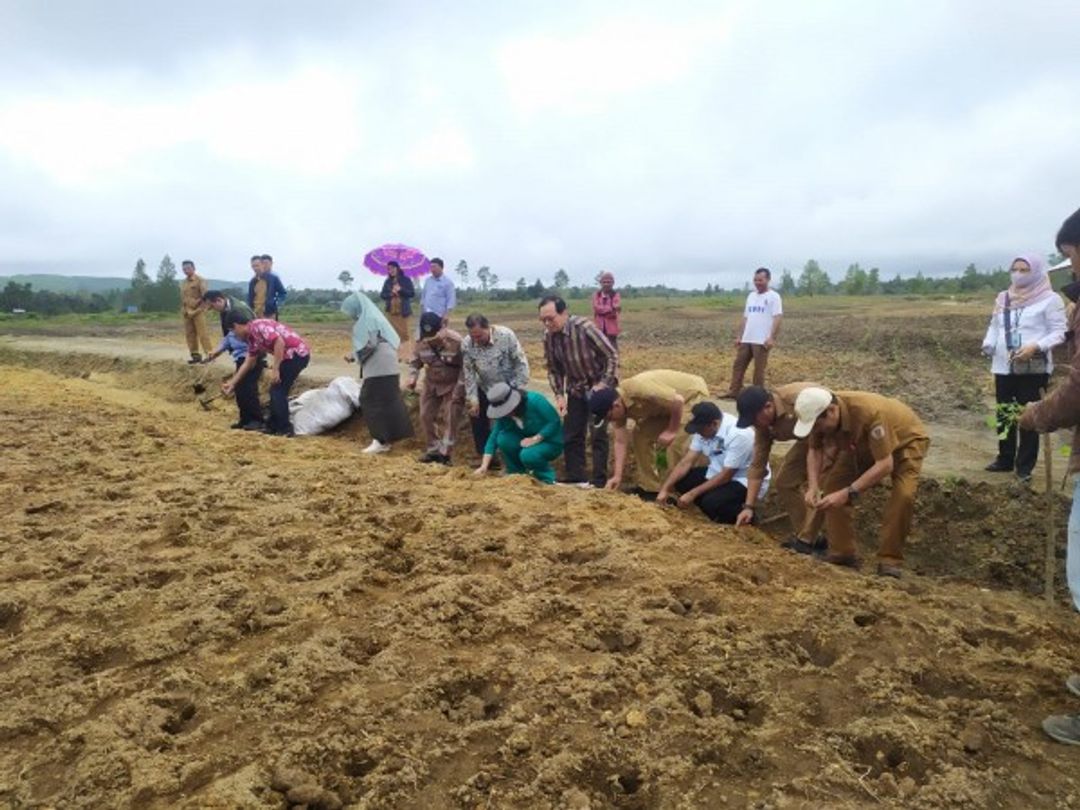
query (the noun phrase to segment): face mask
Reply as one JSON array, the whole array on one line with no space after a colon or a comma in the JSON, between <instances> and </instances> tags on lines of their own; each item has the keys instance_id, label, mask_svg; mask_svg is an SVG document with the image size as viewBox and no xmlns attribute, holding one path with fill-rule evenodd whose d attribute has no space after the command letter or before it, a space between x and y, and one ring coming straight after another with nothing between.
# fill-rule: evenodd
<instances>
[{"instance_id":1,"label":"face mask","mask_svg":"<svg viewBox=\"0 0 1080 810\"><path fill-rule=\"evenodd\" d=\"M1036 274L1030 271L1026 273L1010 272L1010 277L1013 284L1017 287L1024 288L1036 282L1038 278Z\"/></svg>"}]
</instances>

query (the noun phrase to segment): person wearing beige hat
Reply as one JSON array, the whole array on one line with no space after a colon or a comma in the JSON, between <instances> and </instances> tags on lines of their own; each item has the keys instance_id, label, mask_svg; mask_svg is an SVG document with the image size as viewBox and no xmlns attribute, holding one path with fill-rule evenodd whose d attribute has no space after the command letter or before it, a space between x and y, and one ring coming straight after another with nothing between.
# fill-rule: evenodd
<instances>
[{"instance_id":1,"label":"person wearing beige hat","mask_svg":"<svg viewBox=\"0 0 1080 810\"><path fill-rule=\"evenodd\" d=\"M897 578L901 577L904 543L910 531L919 475L930 441L923 423L908 406L898 400L868 392L850 391L831 392L823 388L809 387L800 392L795 403L796 423L792 433L798 438L808 437L806 506L824 512L828 548L825 560L833 564L857 567L856 536L853 523L853 506L861 494L887 476L891 478L892 486L882 519L877 574Z\"/></svg>"}]
</instances>

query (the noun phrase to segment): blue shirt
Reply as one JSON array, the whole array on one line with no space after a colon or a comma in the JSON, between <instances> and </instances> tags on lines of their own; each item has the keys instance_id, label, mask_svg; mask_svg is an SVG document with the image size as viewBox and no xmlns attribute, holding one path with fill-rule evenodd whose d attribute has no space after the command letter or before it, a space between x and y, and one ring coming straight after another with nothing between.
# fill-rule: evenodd
<instances>
[{"instance_id":1,"label":"blue shirt","mask_svg":"<svg viewBox=\"0 0 1080 810\"><path fill-rule=\"evenodd\" d=\"M456 306L456 295L453 283L445 273L438 278L431 276L425 282L421 297L422 313L433 312L444 318Z\"/></svg>"},{"instance_id":2,"label":"blue shirt","mask_svg":"<svg viewBox=\"0 0 1080 810\"><path fill-rule=\"evenodd\" d=\"M238 338L234 333L230 332L223 337L216 350L218 352L223 352L228 351L236 363L241 362L245 360L247 355L247 342Z\"/></svg>"}]
</instances>

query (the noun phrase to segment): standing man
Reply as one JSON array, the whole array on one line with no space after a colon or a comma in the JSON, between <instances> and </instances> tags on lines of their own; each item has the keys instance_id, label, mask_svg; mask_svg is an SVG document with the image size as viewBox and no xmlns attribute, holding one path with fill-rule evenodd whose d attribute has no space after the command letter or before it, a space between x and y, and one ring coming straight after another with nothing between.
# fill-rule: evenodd
<instances>
[{"instance_id":1,"label":"standing man","mask_svg":"<svg viewBox=\"0 0 1080 810\"><path fill-rule=\"evenodd\" d=\"M615 279L611 271L604 271L599 277L600 289L594 292L592 300L593 315L596 325L607 338L613 346L617 347L617 339L620 332L621 297L619 292L614 290Z\"/></svg>"},{"instance_id":2,"label":"standing man","mask_svg":"<svg viewBox=\"0 0 1080 810\"><path fill-rule=\"evenodd\" d=\"M286 299L287 291L280 279L272 270L273 258L266 254L251 257L251 265L254 276L249 282L247 303L255 314L256 318L272 318L279 321L279 309Z\"/></svg>"},{"instance_id":3,"label":"standing man","mask_svg":"<svg viewBox=\"0 0 1080 810\"><path fill-rule=\"evenodd\" d=\"M426 370L420 401L420 418L427 442L427 451L418 459L423 463L437 463L449 465L458 427L465 404L464 382L462 378L462 337L454 331L442 326L441 318L435 313L428 312L420 317L420 339L416 342L410 363L410 373L405 386L408 390L415 391L421 369Z\"/></svg>"},{"instance_id":4,"label":"standing man","mask_svg":"<svg viewBox=\"0 0 1080 810\"><path fill-rule=\"evenodd\" d=\"M633 446L637 493L647 499L654 499L668 468L675 465L685 453L689 444L689 435L679 429L689 421L691 407L709 396L705 380L699 376L672 370L658 369L640 373L619 383L618 388L599 388L589 397L589 408L595 420L611 419L615 441L613 474L606 484L607 489L618 490L622 483L630 437L627 420L634 419ZM658 450L664 451L658 458Z\"/></svg>"},{"instance_id":5,"label":"standing man","mask_svg":"<svg viewBox=\"0 0 1080 810\"><path fill-rule=\"evenodd\" d=\"M736 403L739 416L738 428L754 427L754 452L747 476L747 497L743 508L735 522L736 526L749 525L753 521L762 486L769 474L768 465L774 441L795 441L794 429L796 422L795 403L799 394L806 388L821 387L814 383L798 382L778 387L771 392L759 386L747 386L739 395ZM779 471L773 478L772 487L776 492L781 506L788 516L792 529L791 536L781 546L805 555L825 548L825 539L820 535L823 513L807 510L804 497L807 469L807 440L797 440L785 456Z\"/></svg>"},{"instance_id":6,"label":"standing man","mask_svg":"<svg viewBox=\"0 0 1080 810\"><path fill-rule=\"evenodd\" d=\"M1080 209L1064 220L1056 238L1056 248L1070 260L1073 282L1061 290L1073 304L1069 312L1068 334L1072 334L1070 372L1041 402L1028 404L1022 414L1018 424L1021 429L1047 432L1066 427L1074 428L1069 466L1069 473L1080 473L1080 336L1080 307L1076 303L1080 295ZM1075 608L1080 611L1080 475L1076 475L1067 533L1066 570L1067 582ZM1080 745L1080 714L1048 716L1042 723L1044 731L1057 742ZM1080 696L1080 675L1073 674L1065 681L1069 690Z\"/></svg>"},{"instance_id":7,"label":"standing man","mask_svg":"<svg viewBox=\"0 0 1080 810\"><path fill-rule=\"evenodd\" d=\"M828 544L827 563L857 568L856 537L853 522L853 506L861 494L887 476L891 478L892 488L882 517L877 575L898 578L902 575L903 546L910 530L919 475L930 441L922 421L908 406L898 400L867 392L851 391L833 393L823 388L809 387L800 392L795 403L796 423L793 433L798 438L808 437L806 505L824 512Z\"/></svg>"},{"instance_id":8,"label":"standing man","mask_svg":"<svg viewBox=\"0 0 1080 810\"><path fill-rule=\"evenodd\" d=\"M487 415L488 404L485 392L499 382L506 383L518 391L526 390L529 382L529 364L523 349L514 332L507 327L491 324L483 314L473 313L466 320L468 334L463 341L462 346L467 406L471 421L475 449L478 455L484 454L491 428L490 419Z\"/></svg>"},{"instance_id":9,"label":"standing man","mask_svg":"<svg viewBox=\"0 0 1080 810\"><path fill-rule=\"evenodd\" d=\"M434 258L430 261L431 273L424 285L421 296L421 305L422 313L433 312L440 316L443 326L448 325L450 313L456 305L456 294L453 282L444 272L444 264L442 258Z\"/></svg>"},{"instance_id":10,"label":"standing man","mask_svg":"<svg viewBox=\"0 0 1080 810\"><path fill-rule=\"evenodd\" d=\"M747 297L744 312L735 340L736 351L730 387L724 398L736 398L741 391L746 370L752 358L754 362L753 384L757 386L764 386L766 365L768 361L768 355L778 336L782 319L782 299L776 291L769 289L771 274L769 269L763 267L755 271L753 278L754 290Z\"/></svg>"},{"instance_id":11,"label":"standing man","mask_svg":"<svg viewBox=\"0 0 1080 810\"><path fill-rule=\"evenodd\" d=\"M559 416L563 419L563 428L566 483L577 484L591 483L595 487L604 487L607 480L608 447L607 424L602 421L593 425L586 397L590 392L601 388L617 386L618 352L595 324L583 317L570 315L565 301L560 296L548 295L539 302L539 318L545 329L544 354L549 380ZM592 478L587 478L586 457L586 436L591 426L592 436Z\"/></svg>"},{"instance_id":12,"label":"standing man","mask_svg":"<svg viewBox=\"0 0 1080 810\"><path fill-rule=\"evenodd\" d=\"M181 312L184 324L186 341L190 352L189 365L198 364L203 360L198 348L208 355L212 350L213 346L211 342L205 317L206 307L202 297L207 291L207 283L197 272L192 260L184 260L181 265L185 278L181 283Z\"/></svg>"},{"instance_id":13,"label":"standing man","mask_svg":"<svg viewBox=\"0 0 1080 810\"><path fill-rule=\"evenodd\" d=\"M691 421L686 425L685 431L693 436L689 450L673 468L658 493L657 502L665 505L673 487L680 493L677 504L683 510L695 504L714 522L732 525L749 500L747 493L747 474L754 448L753 430L738 427L736 417L723 413L714 403L706 401L693 405ZM763 488L759 485L758 492L763 496Z\"/></svg>"}]
</instances>

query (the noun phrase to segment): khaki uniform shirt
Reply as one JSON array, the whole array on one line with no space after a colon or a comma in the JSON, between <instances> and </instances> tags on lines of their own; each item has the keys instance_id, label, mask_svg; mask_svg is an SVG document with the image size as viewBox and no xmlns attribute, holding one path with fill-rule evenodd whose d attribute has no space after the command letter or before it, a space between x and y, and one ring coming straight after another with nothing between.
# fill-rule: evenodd
<instances>
[{"instance_id":1,"label":"khaki uniform shirt","mask_svg":"<svg viewBox=\"0 0 1080 810\"><path fill-rule=\"evenodd\" d=\"M904 403L895 399L868 392L855 391L835 392L840 409L840 420L838 433L828 437L816 436L811 439L813 447L820 449L828 442L836 442L837 451L852 450L859 458L872 459L876 463L920 440L928 440L929 436L919 417Z\"/></svg>"},{"instance_id":2,"label":"khaki uniform shirt","mask_svg":"<svg viewBox=\"0 0 1080 810\"><path fill-rule=\"evenodd\" d=\"M186 317L193 317L205 310L202 298L208 288L207 282L197 273L193 273L190 278L185 277L181 284L181 296L182 314Z\"/></svg>"},{"instance_id":3,"label":"khaki uniform shirt","mask_svg":"<svg viewBox=\"0 0 1080 810\"><path fill-rule=\"evenodd\" d=\"M658 369L640 373L624 381L618 386L617 391L625 406L628 418L639 421L654 417L668 418L676 396L681 396L688 412L689 406L708 397L709 393L705 380L700 376L667 369Z\"/></svg>"},{"instance_id":4,"label":"khaki uniform shirt","mask_svg":"<svg viewBox=\"0 0 1080 810\"><path fill-rule=\"evenodd\" d=\"M807 382L797 382L778 387L772 393L775 415L773 424L765 428L755 428L754 449L753 458L748 471L748 479L764 480L774 441L789 441L795 438L793 431L797 420L794 410L795 401L802 390L818 384Z\"/></svg>"},{"instance_id":5,"label":"khaki uniform shirt","mask_svg":"<svg viewBox=\"0 0 1080 810\"><path fill-rule=\"evenodd\" d=\"M267 296L268 284L264 276L260 276L256 281L254 288L254 310L257 318L262 318L265 314L265 308Z\"/></svg>"},{"instance_id":6,"label":"khaki uniform shirt","mask_svg":"<svg viewBox=\"0 0 1080 810\"><path fill-rule=\"evenodd\" d=\"M459 384L463 385L462 370L463 357L461 348L462 336L449 328L444 328L430 338L422 338L416 342L410 364L409 382L413 384L417 381L421 368L426 368L425 386L431 386L438 395L446 394Z\"/></svg>"}]
</instances>

